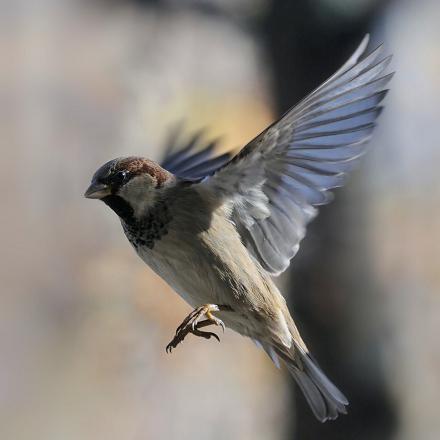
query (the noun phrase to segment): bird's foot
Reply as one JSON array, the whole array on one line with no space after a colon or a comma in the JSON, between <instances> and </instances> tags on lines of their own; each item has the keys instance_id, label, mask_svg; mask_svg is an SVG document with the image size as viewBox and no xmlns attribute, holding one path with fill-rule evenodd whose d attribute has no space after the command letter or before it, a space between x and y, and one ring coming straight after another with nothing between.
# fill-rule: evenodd
<instances>
[{"instance_id":1,"label":"bird's foot","mask_svg":"<svg viewBox=\"0 0 440 440\"><path fill-rule=\"evenodd\" d=\"M219 341L221 340L219 338L215 333L211 332L201 331L200 328L211 325L216 325L221 327L224 332L225 327L223 321L213 315L212 313L225 310L231 310L230 306L220 306L213 304L206 304L195 309L185 318L181 325L177 328L176 333L172 341L167 345L166 350L169 353L181 343L189 333L191 333L198 337L202 337L206 339L213 337Z\"/></svg>"}]
</instances>

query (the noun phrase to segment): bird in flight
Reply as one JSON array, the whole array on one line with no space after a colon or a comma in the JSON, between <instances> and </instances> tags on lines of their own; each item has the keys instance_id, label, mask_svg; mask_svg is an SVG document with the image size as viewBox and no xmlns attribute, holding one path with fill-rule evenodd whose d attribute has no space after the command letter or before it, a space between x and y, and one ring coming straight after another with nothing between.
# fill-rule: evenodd
<instances>
[{"instance_id":1,"label":"bird in flight","mask_svg":"<svg viewBox=\"0 0 440 440\"><path fill-rule=\"evenodd\" d=\"M170 147L162 164L140 157L117 158L101 166L94 175L84 197L101 200L119 216L125 234L140 258L170 285L194 309L183 321L167 348L170 353L189 333L208 339L217 335L202 328L212 325L227 327L252 339L265 350L276 365L283 363L296 381L316 417L322 422L346 413L347 399L321 370L313 359L295 324L283 297L271 278L285 271L298 250L308 223L317 215L317 207L332 201L330 190L343 185L347 174L351 171L365 151L382 108L380 104L387 92L386 86L392 75L385 73L391 57L383 57L381 46L365 57L368 34L347 62L331 77L249 143L234 158L229 154L215 155L215 142L200 148L200 135L178 149Z\"/></svg>"}]
</instances>

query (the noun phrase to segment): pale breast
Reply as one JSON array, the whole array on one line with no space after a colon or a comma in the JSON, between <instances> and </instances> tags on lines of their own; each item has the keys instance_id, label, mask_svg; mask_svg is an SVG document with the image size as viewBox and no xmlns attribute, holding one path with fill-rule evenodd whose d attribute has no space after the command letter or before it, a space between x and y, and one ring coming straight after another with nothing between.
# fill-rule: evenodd
<instances>
[{"instance_id":1,"label":"pale breast","mask_svg":"<svg viewBox=\"0 0 440 440\"><path fill-rule=\"evenodd\" d=\"M205 270L195 263L193 254L180 251L175 255L171 256L164 253L160 252L160 248L166 247L162 244L157 246L157 251L153 251L142 249L138 250L138 254L141 258L152 270L169 284L190 306L194 308L204 304L216 302L214 291L208 282L209 272ZM205 275L201 275L203 271Z\"/></svg>"},{"instance_id":2,"label":"pale breast","mask_svg":"<svg viewBox=\"0 0 440 440\"><path fill-rule=\"evenodd\" d=\"M212 250L209 246L201 237L209 233L211 222L208 209L193 193L188 202L184 197L167 199L156 204L154 209L150 210L141 221L131 225L123 222L123 229L128 239L142 260L147 264L193 307L203 304L215 302L226 288L218 274L220 270L215 270L216 265Z\"/></svg>"},{"instance_id":3,"label":"pale breast","mask_svg":"<svg viewBox=\"0 0 440 440\"><path fill-rule=\"evenodd\" d=\"M279 294L270 279L261 272L243 244L233 224L227 220L227 208L223 207L210 211L192 196L188 202L182 197L173 205L168 207L161 215L162 221L158 221L157 217L146 225L157 223L156 231L151 231L151 227L145 229L143 233L138 230L133 231L124 226L127 236L141 258L147 264L160 276L187 302L193 307L209 303L231 306L234 314L225 312L222 316L226 325L243 334L254 334L253 330L260 326L262 319L270 318L270 313Z\"/></svg>"}]
</instances>

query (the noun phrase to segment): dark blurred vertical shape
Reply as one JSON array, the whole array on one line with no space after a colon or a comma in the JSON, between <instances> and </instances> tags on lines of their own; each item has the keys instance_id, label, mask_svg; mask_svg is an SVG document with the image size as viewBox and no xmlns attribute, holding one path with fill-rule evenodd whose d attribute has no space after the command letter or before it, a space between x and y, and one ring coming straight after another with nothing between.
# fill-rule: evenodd
<instances>
[{"instance_id":1,"label":"dark blurred vertical shape","mask_svg":"<svg viewBox=\"0 0 440 440\"><path fill-rule=\"evenodd\" d=\"M350 196L350 189L337 193L336 202L324 209L308 229L308 235L294 262L290 277L292 289L289 296L291 309L312 351L324 370L350 399L349 416L341 416L337 421L320 424L315 420L304 399L293 386L296 412L292 411L292 419L288 438L337 440L344 439L391 439L395 428L395 414L386 389L379 357L381 329L384 323L380 316L380 299L369 273L364 230L367 201ZM264 26L268 60L273 66L273 82L277 108L280 114L327 78L344 62L371 27L384 5L376 0L367 7L362 1L363 10L348 15L338 14L331 2L301 1L272 1ZM356 179L351 178L350 187L356 188Z\"/></svg>"}]
</instances>

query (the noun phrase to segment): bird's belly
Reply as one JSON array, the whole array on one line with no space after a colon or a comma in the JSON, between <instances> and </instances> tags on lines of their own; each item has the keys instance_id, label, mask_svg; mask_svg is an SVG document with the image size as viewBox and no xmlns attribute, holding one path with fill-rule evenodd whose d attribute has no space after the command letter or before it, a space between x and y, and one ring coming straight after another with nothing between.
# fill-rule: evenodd
<instances>
[{"instance_id":1,"label":"bird's belly","mask_svg":"<svg viewBox=\"0 0 440 440\"><path fill-rule=\"evenodd\" d=\"M152 270L163 279L193 308L206 304L226 305L232 308L231 312L227 311L215 313L223 321L227 327L245 336L258 337L261 327L261 320L265 318L255 311L261 307L263 287L252 282L253 278L258 278L258 272L252 275L243 270L235 276L226 276L228 268L208 249L195 241L192 248L183 244L179 246L169 246L166 241L156 244L153 249L138 249L137 253ZM259 305L255 301L260 301ZM255 295L258 290L259 294Z\"/></svg>"},{"instance_id":2,"label":"bird's belly","mask_svg":"<svg viewBox=\"0 0 440 440\"><path fill-rule=\"evenodd\" d=\"M147 250L139 250L138 254L145 263L158 275L163 279L190 305L194 308L207 303L218 303L222 296L222 292L227 295L227 288L221 280L217 278L212 269L202 258L195 257L193 253L186 255L182 249L175 255L171 256L159 250L155 251Z\"/></svg>"}]
</instances>

